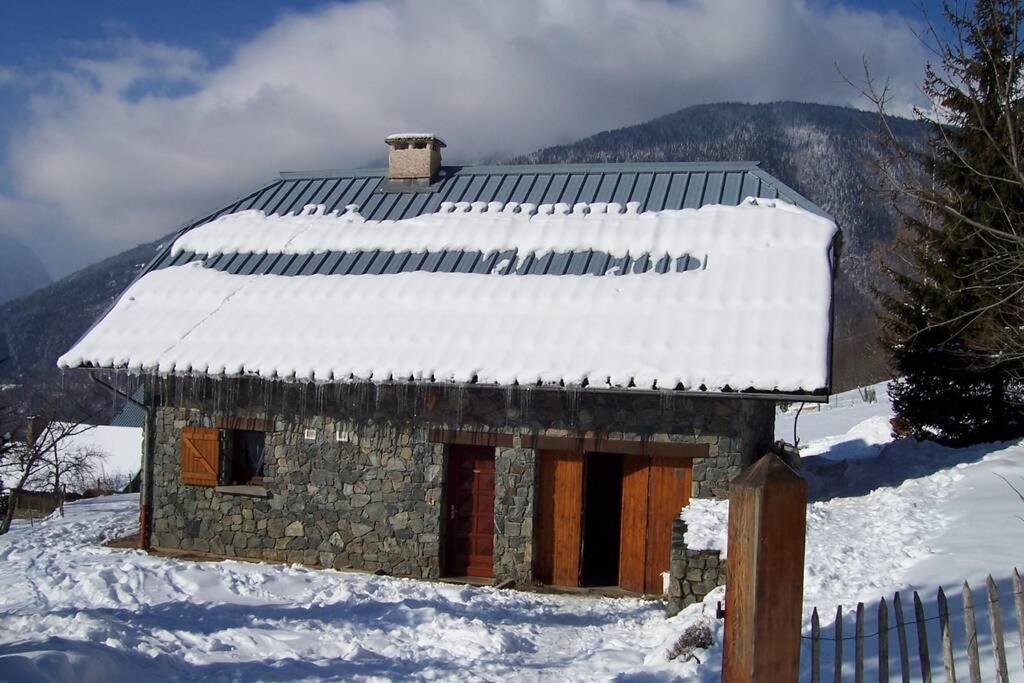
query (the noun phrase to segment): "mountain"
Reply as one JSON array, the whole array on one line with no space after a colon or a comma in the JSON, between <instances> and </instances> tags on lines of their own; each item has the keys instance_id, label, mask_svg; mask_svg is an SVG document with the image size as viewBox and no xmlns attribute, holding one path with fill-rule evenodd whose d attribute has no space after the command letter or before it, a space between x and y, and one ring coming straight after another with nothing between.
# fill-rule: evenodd
<instances>
[{"instance_id":1,"label":"mountain","mask_svg":"<svg viewBox=\"0 0 1024 683\"><path fill-rule=\"evenodd\" d=\"M12 237L0 235L0 304L24 295L50 283L51 279L37 255L28 247Z\"/></svg>"},{"instance_id":2,"label":"mountain","mask_svg":"<svg viewBox=\"0 0 1024 683\"><path fill-rule=\"evenodd\" d=\"M97 263L27 295L0 305L0 362L0 383L0 387L6 384L17 385L4 394L5 401L26 410L34 410L41 404L48 403L55 393L68 394L62 408L67 419L102 420L114 411L108 396L91 386L89 380L78 373L70 373L61 378L55 361L88 329L155 254L162 239L126 251ZM98 406L108 409L99 413Z\"/></svg>"},{"instance_id":3,"label":"mountain","mask_svg":"<svg viewBox=\"0 0 1024 683\"><path fill-rule=\"evenodd\" d=\"M841 107L786 102L759 105L719 104L692 107L639 125L599 134L568 145L544 149L511 161L518 163L753 160L761 162L762 167L831 213L845 232L837 290L836 367L835 385L839 389L875 381L885 375L884 361L876 351L873 307L869 295L871 285L878 280L874 250L891 242L898 222L881 197L870 191L876 181L871 171L872 134L878 121L873 114ZM119 254L22 298L0 305L0 358L10 356L10 362L0 364L0 383L36 384L56 378L55 359L75 342L153 255L162 240ZM892 122L897 132L908 140L918 139L922 131L915 122L897 119Z\"/></svg>"},{"instance_id":4,"label":"mountain","mask_svg":"<svg viewBox=\"0 0 1024 683\"><path fill-rule=\"evenodd\" d=\"M836 285L835 386L840 390L873 382L886 376L886 362L876 342L877 334L871 288L880 283L877 253L890 245L900 222L877 188L878 178L872 163L879 120L876 114L850 108L793 102L761 104L726 103L694 106L635 126L604 132L571 144L547 148L512 160L518 163L705 161L758 161L760 166L830 213L843 231L839 278ZM915 121L893 117L889 125L908 146L920 145L925 129Z\"/></svg>"}]
</instances>

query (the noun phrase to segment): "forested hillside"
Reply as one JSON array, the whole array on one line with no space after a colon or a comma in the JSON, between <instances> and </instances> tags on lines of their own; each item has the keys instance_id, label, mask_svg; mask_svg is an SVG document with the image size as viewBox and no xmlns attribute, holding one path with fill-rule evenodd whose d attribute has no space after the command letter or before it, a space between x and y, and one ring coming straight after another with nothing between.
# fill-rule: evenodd
<instances>
[{"instance_id":1,"label":"forested hillside","mask_svg":"<svg viewBox=\"0 0 1024 683\"><path fill-rule=\"evenodd\" d=\"M19 241L9 236L0 235L0 304L27 294L50 283L51 279L36 253Z\"/></svg>"},{"instance_id":2,"label":"forested hillside","mask_svg":"<svg viewBox=\"0 0 1024 683\"><path fill-rule=\"evenodd\" d=\"M881 379L886 367L877 345L871 286L878 282L877 251L889 245L899 225L896 216L876 190L878 184L872 163L877 115L849 108L804 103L782 102L753 105L728 103L695 106L636 126L601 133L569 145L547 148L513 160L518 163L700 161L757 160L762 167L832 214L844 232L840 277L837 284L836 385L841 389ZM922 129L916 122L893 118L892 125L897 134L912 142L920 137Z\"/></svg>"}]
</instances>

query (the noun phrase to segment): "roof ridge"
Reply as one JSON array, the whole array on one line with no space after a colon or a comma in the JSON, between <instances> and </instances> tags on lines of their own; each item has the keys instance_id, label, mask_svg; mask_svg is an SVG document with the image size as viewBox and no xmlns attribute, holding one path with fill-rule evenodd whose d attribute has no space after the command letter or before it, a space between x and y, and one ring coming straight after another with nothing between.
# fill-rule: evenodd
<instances>
[{"instance_id":1,"label":"roof ridge","mask_svg":"<svg viewBox=\"0 0 1024 683\"><path fill-rule=\"evenodd\" d=\"M612 172L644 172L677 170L682 171L750 171L760 168L760 162L748 160L707 162L699 161L637 162L584 162L528 164L446 164L441 167L442 174L445 170L450 174L471 175L500 173L601 171ZM338 177L361 177L383 175L387 173L387 167L367 167L369 168L286 170L279 171L278 179L296 179Z\"/></svg>"}]
</instances>

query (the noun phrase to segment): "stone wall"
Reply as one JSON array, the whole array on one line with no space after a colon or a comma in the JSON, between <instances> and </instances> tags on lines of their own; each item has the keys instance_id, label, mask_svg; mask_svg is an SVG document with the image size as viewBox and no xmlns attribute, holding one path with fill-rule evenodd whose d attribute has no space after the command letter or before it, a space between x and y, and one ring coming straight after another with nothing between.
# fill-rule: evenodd
<instances>
[{"instance_id":1,"label":"stone wall","mask_svg":"<svg viewBox=\"0 0 1024 683\"><path fill-rule=\"evenodd\" d=\"M687 606L701 601L716 587L725 585L726 575L726 565L718 550L709 550L691 549L686 546L684 539L687 527L682 519L677 519L673 526L672 534L670 576L668 597L668 612L671 617Z\"/></svg>"},{"instance_id":2,"label":"stone wall","mask_svg":"<svg viewBox=\"0 0 1024 683\"><path fill-rule=\"evenodd\" d=\"M264 483L270 497L240 495L217 488L181 484L180 463L181 430L187 426L213 427L213 416L184 408L164 407L157 411L154 454L153 545L247 558L304 563L328 567L382 570L399 575L433 579L440 574L439 558L444 446L416 438L412 429L376 424L364 425L356 432L349 423L321 416L308 417L301 425L278 417L274 430L266 434ZM335 441L337 430L347 430L350 442ZM315 439L306 440L304 430L315 429Z\"/></svg>"},{"instance_id":3,"label":"stone wall","mask_svg":"<svg viewBox=\"0 0 1024 683\"><path fill-rule=\"evenodd\" d=\"M693 464L692 497L724 499L728 497L728 484L743 469L769 450L774 441L775 406L771 401L751 400L733 400L730 404L720 400L712 403L707 429L714 436L704 437L710 439L708 457Z\"/></svg>"},{"instance_id":4,"label":"stone wall","mask_svg":"<svg viewBox=\"0 0 1024 683\"><path fill-rule=\"evenodd\" d=\"M534 450L522 448L497 448L495 458L495 512L494 570L496 582L511 581L520 586L529 585L533 580L532 570L533 550L533 527L535 507L536 470Z\"/></svg>"},{"instance_id":5,"label":"stone wall","mask_svg":"<svg viewBox=\"0 0 1024 683\"><path fill-rule=\"evenodd\" d=\"M521 587L532 580L535 475L535 451L521 446L533 436L589 437L637 441L663 441L706 445L708 457L695 460L691 495L698 497L727 497L729 480L773 442L774 404L766 400L531 389L470 389L398 385L383 388L364 385L323 387L252 380L228 381L167 379L149 383L146 399L156 406L152 545L233 556L386 572L429 579L440 575L444 527L443 494L447 446L431 441L439 430L510 435L512 446L495 449L495 581L511 580ZM275 430L266 433L265 498L243 496L211 488L183 485L180 480L180 431L187 426L214 426L218 417L250 418L272 421ZM305 429L316 430L313 440L304 439ZM346 432L348 441L336 440L338 430Z\"/></svg>"}]
</instances>

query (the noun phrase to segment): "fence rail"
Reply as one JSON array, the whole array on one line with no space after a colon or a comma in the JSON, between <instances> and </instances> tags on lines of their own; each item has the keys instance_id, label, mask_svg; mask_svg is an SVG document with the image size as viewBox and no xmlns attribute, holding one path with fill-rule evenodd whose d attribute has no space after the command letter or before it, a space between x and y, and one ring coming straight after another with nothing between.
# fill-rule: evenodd
<instances>
[{"instance_id":1,"label":"fence rail","mask_svg":"<svg viewBox=\"0 0 1024 683\"><path fill-rule=\"evenodd\" d=\"M812 610L810 635L801 636L809 642L810 658L809 676L812 683L828 680L841 683L849 660L844 657L847 642L853 641L853 680L857 683L865 682L865 665L874 666L879 683L919 680L929 683L934 680L957 683L957 659L962 663L966 658L966 681L981 683L983 666L980 655L974 592L965 581L961 593L962 628L958 628L956 610L951 612L950 602L942 588L938 588L934 608L930 614L918 592L913 592L912 620L908 620L900 593L895 594L892 601L893 624L889 619L889 606L884 598L878 602L874 628L865 633L867 617L864 603L858 603L855 610L853 635L844 636L844 614L842 606L837 608L831 636L824 634L817 607ZM987 578L984 597L988 619L989 642L985 650L986 680L1008 683L1006 639L1015 639L1024 658L1024 591L1019 571L1014 568L1011 580L1016 633L1007 633L1004 628L998 587L991 575ZM827 666L822 657L823 640L833 652L831 676L822 679L823 670L828 676ZM891 667L890 635L896 631L895 666ZM916 641L916 657L911 656L910 640ZM937 655L933 659L931 644L941 655L941 669ZM933 665L943 678L933 679ZM890 679L890 672L899 670L899 678ZM938 622L938 630L928 629L933 622ZM868 648L874 656L865 653ZM962 641L956 634L961 631Z\"/></svg>"}]
</instances>

